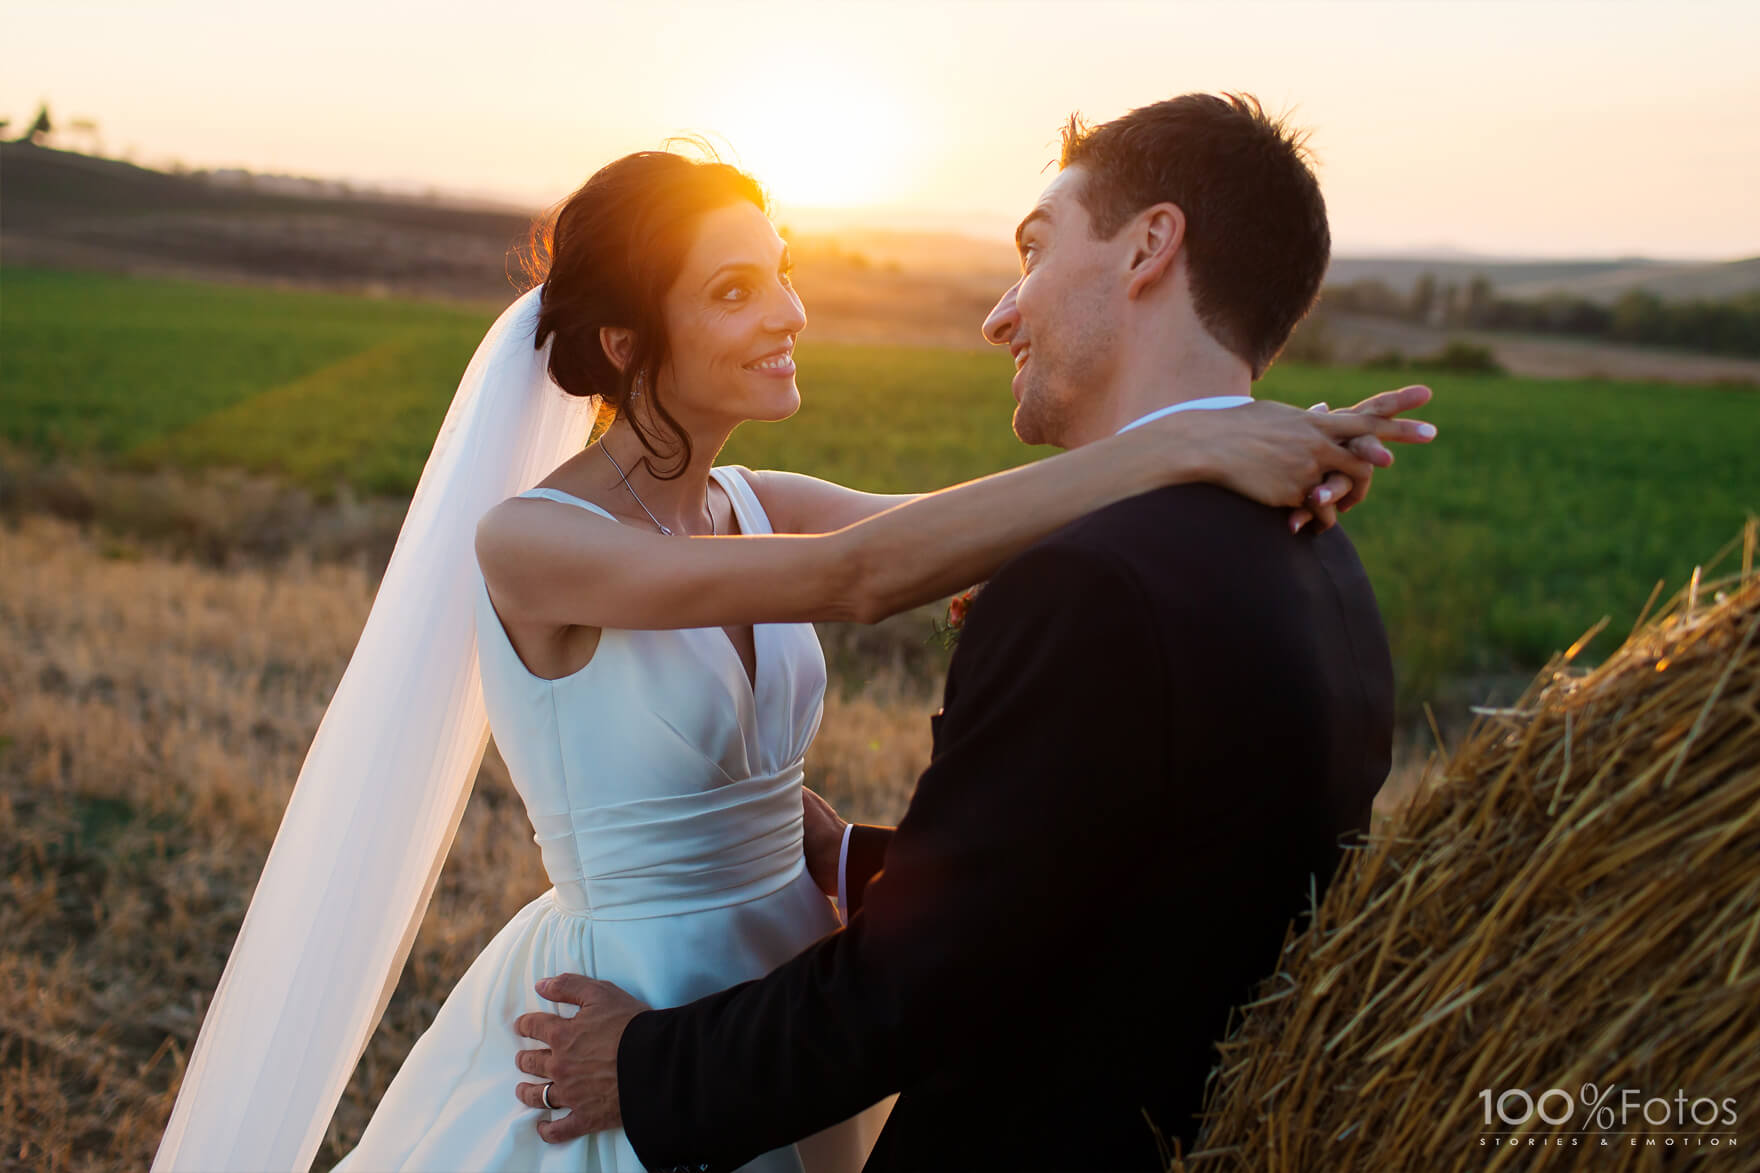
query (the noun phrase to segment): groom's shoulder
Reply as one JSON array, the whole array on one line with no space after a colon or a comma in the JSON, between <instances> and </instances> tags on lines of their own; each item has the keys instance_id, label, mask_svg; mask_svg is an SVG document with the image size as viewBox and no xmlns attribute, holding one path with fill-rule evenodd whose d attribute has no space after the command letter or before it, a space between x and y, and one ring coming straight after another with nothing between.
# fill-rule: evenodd
<instances>
[{"instance_id":1,"label":"groom's shoulder","mask_svg":"<svg viewBox=\"0 0 1760 1173\"><path fill-rule=\"evenodd\" d=\"M1286 510L1269 508L1216 485L1194 483L1171 486L1131 497L1085 515L1044 539L1101 554L1114 554L1129 563L1157 562L1174 550L1235 549L1287 538Z\"/></svg>"},{"instance_id":2,"label":"groom's shoulder","mask_svg":"<svg viewBox=\"0 0 1760 1173\"><path fill-rule=\"evenodd\" d=\"M1207 485L1179 485L1135 496L1087 514L1043 537L1001 567L992 581L1009 583L1009 593L1037 593L1050 584L1116 588L1132 582L1145 590L1135 592L1146 598L1164 584L1170 560L1188 561L1208 550L1240 549L1241 543L1255 541L1254 533L1272 538L1282 533L1282 511L1268 510L1225 490ZM1229 560L1218 558L1207 560L1221 566Z\"/></svg>"}]
</instances>

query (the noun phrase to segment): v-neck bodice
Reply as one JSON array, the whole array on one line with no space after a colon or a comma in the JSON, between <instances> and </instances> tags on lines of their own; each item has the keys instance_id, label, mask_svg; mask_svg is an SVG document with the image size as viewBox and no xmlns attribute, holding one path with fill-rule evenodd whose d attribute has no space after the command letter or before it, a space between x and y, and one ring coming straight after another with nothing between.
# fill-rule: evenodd
<instances>
[{"instance_id":1,"label":"v-neck bodice","mask_svg":"<svg viewBox=\"0 0 1760 1173\"><path fill-rule=\"evenodd\" d=\"M590 857L618 860L619 877L640 876L699 855L716 858L742 841L763 841L770 823L799 843L799 781L802 759L819 725L825 687L825 662L811 624L755 624L756 686L726 632L718 627L659 630L604 629L591 661L575 673L551 681L531 674L511 646L483 586L478 607L479 654L485 699L496 742L531 818L552 879L565 897L578 887L580 900L593 907L594 876L604 872ZM761 504L738 469L722 466L711 473L729 494L743 535L773 532ZM606 510L557 489L535 489L524 493L584 508L616 521ZM644 905L642 883L599 884ZM701 824L701 838L680 842L680 819Z\"/></svg>"}]
</instances>

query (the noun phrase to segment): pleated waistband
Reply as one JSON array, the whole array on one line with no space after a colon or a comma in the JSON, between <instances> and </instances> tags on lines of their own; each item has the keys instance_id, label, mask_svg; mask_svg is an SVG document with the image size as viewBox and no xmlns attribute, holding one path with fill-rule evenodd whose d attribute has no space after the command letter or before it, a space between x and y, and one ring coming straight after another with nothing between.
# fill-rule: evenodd
<instances>
[{"instance_id":1,"label":"pleated waistband","mask_svg":"<svg viewBox=\"0 0 1760 1173\"><path fill-rule=\"evenodd\" d=\"M534 832L561 909L572 914L607 920L625 920L702 911L757 899L791 883L804 866L800 788L804 770L798 762L780 772L736 781L701 793L665 796L533 817Z\"/></svg>"}]
</instances>

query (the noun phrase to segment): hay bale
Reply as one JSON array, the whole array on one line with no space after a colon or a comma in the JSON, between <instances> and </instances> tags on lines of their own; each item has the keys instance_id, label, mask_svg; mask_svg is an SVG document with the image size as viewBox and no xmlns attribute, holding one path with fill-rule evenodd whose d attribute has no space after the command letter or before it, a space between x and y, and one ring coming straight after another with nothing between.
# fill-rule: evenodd
<instances>
[{"instance_id":1,"label":"hay bale","mask_svg":"<svg viewBox=\"0 0 1760 1173\"><path fill-rule=\"evenodd\" d=\"M1740 1119L1760 1102L1760 575L1752 572L1757 530L1751 522L1742 542L1742 573L1722 583L1692 585L1599 667L1586 673L1568 666L1586 639L1553 661L1512 708L1481 711L1463 746L1431 774L1413 802L1349 854L1305 933L1287 936L1278 968L1234 1024L1208 1091L1204 1127L1193 1152L1171 1163L1177 1173L1306 1173L1311 1170L1647 1169L1694 1158L1717 1170L1760 1169L1760 1137Z\"/></svg>"}]
</instances>

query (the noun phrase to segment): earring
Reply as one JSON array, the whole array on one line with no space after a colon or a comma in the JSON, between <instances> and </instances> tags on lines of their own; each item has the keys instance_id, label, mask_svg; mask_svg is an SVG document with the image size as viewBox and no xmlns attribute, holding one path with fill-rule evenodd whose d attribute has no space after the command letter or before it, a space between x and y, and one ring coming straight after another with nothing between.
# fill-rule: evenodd
<instances>
[{"instance_id":1,"label":"earring","mask_svg":"<svg viewBox=\"0 0 1760 1173\"><path fill-rule=\"evenodd\" d=\"M633 400L640 397L645 383L645 374L639 371L633 381L630 397Z\"/></svg>"}]
</instances>

